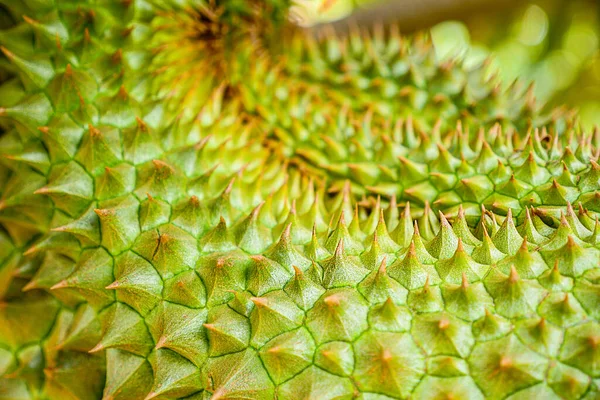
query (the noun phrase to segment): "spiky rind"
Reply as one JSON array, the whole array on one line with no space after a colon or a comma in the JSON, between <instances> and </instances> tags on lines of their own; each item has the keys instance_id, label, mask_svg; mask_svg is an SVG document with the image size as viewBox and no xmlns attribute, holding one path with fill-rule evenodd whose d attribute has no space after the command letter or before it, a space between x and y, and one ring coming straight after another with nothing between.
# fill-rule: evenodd
<instances>
[{"instance_id":1,"label":"spiky rind","mask_svg":"<svg viewBox=\"0 0 600 400\"><path fill-rule=\"evenodd\" d=\"M345 39L326 31L317 39L284 27L288 1L211 1L192 7L186 2L8 2L15 24L2 34L0 122L0 384L9 398L244 398L415 397L504 398L508 396L580 397L597 395L599 327L598 323L600 240L600 199L599 134L579 131L568 115L540 114L528 95L514 87L504 94L486 77L486 65L470 70L455 61L440 64L425 37L402 38L394 28L352 33Z\"/></svg>"}]
</instances>

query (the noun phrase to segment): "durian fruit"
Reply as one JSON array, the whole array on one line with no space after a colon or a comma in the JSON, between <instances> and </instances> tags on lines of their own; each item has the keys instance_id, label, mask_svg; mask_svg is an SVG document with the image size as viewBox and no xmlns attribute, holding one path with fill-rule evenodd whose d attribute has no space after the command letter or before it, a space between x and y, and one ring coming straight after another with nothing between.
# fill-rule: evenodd
<instances>
[{"instance_id":1,"label":"durian fruit","mask_svg":"<svg viewBox=\"0 0 600 400\"><path fill-rule=\"evenodd\" d=\"M346 38L327 31L314 38L287 23L288 1L180 0L4 0L2 9L0 120L0 399L441 399L598 398L600 373L600 164L600 133L581 131L572 112L539 110L527 90L500 91L495 81L486 80L486 65L469 71L458 61L438 63L426 35L404 38L392 27L353 30Z\"/></svg>"}]
</instances>

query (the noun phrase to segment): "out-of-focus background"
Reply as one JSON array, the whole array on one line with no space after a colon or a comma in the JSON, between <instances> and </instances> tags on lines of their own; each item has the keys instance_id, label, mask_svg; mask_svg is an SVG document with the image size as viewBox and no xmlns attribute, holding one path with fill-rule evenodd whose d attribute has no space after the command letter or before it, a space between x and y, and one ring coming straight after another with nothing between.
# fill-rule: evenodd
<instances>
[{"instance_id":1,"label":"out-of-focus background","mask_svg":"<svg viewBox=\"0 0 600 400\"><path fill-rule=\"evenodd\" d=\"M550 106L564 104L580 111L581 124L588 129L600 123L600 0L540 0L536 1L510 0L300 0L296 10L300 23L314 29L324 23L332 23L342 28L348 25L347 19L352 19L357 23L368 23L372 20L383 20L387 22L397 22L402 30L406 32L422 29L429 29L439 58L460 56L468 63L477 64L487 57L491 57L493 67L507 86L517 78L527 82L534 81L536 98L541 102Z\"/></svg>"}]
</instances>

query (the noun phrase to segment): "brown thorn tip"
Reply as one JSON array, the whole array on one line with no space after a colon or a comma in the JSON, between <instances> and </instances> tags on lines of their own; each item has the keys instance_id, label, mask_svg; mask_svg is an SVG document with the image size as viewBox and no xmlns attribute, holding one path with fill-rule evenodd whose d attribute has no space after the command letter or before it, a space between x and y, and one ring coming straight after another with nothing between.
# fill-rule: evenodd
<instances>
[{"instance_id":1,"label":"brown thorn tip","mask_svg":"<svg viewBox=\"0 0 600 400\"><path fill-rule=\"evenodd\" d=\"M335 256L342 256L344 251L344 246L343 239L344 238L340 239L336 248L335 252Z\"/></svg>"},{"instance_id":2,"label":"brown thorn tip","mask_svg":"<svg viewBox=\"0 0 600 400\"><path fill-rule=\"evenodd\" d=\"M469 282L467 276L465 272L463 272L462 275L462 286L463 288L467 288L469 286Z\"/></svg>"},{"instance_id":3,"label":"brown thorn tip","mask_svg":"<svg viewBox=\"0 0 600 400\"><path fill-rule=\"evenodd\" d=\"M25 251L23 253L24 256L28 256L34 254L38 250L36 246L33 246L31 247Z\"/></svg>"},{"instance_id":4,"label":"brown thorn tip","mask_svg":"<svg viewBox=\"0 0 600 400\"><path fill-rule=\"evenodd\" d=\"M159 394L155 392L151 392L143 399L146 400L150 400L158 396Z\"/></svg>"},{"instance_id":5,"label":"brown thorn tip","mask_svg":"<svg viewBox=\"0 0 600 400\"><path fill-rule=\"evenodd\" d=\"M511 283L514 283L519 281L519 276L515 266L514 267L514 263L511 267L510 272L509 279Z\"/></svg>"},{"instance_id":6,"label":"brown thorn tip","mask_svg":"<svg viewBox=\"0 0 600 400\"><path fill-rule=\"evenodd\" d=\"M6 57L10 59L11 58L15 55L5 47L4 46L0 46L0 50Z\"/></svg>"},{"instance_id":7,"label":"brown thorn tip","mask_svg":"<svg viewBox=\"0 0 600 400\"><path fill-rule=\"evenodd\" d=\"M384 256L381 263L379 267L379 273L385 274L386 273L387 257L388 256Z\"/></svg>"},{"instance_id":8,"label":"brown thorn tip","mask_svg":"<svg viewBox=\"0 0 600 400\"><path fill-rule=\"evenodd\" d=\"M438 323L438 327L440 330L444 330L448 328L450 324L450 322L446 317L442 317Z\"/></svg>"},{"instance_id":9,"label":"brown thorn tip","mask_svg":"<svg viewBox=\"0 0 600 400\"><path fill-rule=\"evenodd\" d=\"M104 347L102 343L98 343L95 347L88 351L88 353L94 353L100 351L104 349Z\"/></svg>"},{"instance_id":10,"label":"brown thorn tip","mask_svg":"<svg viewBox=\"0 0 600 400\"><path fill-rule=\"evenodd\" d=\"M166 342L167 342L167 338L165 336L161 336L157 342L155 346L156 351L157 350L165 346Z\"/></svg>"},{"instance_id":11,"label":"brown thorn tip","mask_svg":"<svg viewBox=\"0 0 600 400\"><path fill-rule=\"evenodd\" d=\"M291 230L293 222L291 222L287 224L282 234L282 237L289 237L291 233Z\"/></svg>"},{"instance_id":12,"label":"brown thorn tip","mask_svg":"<svg viewBox=\"0 0 600 400\"><path fill-rule=\"evenodd\" d=\"M50 192L49 188L43 187L38 189L33 192L35 194L46 194Z\"/></svg>"},{"instance_id":13,"label":"brown thorn tip","mask_svg":"<svg viewBox=\"0 0 600 400\"><path fill-rule=\"evenodd\" d=\"M258 297L251 297L250 300L258 307L265 306L266 304L266 302L264 298Z\"/></svg>"},{"instance_id":14,"label":"brown thorn tip","mask_svg":"<svg viewBox=\"0 0 600 400\"><path fill-rule=\"evenodd\" d=\"M502 356L499 363L499 367L502 369L506 369L512 367L513 363L512 359L506 356Z\"/></svg>"},{"instance_id":15,"label":"brown thorn tip","mask_svg":"<svg viewBox=\"0 0 600 400\"><path fill-rule=\"evenodd\" d=\"M51 287L50 290L54 290L68 287L68 282L65 280L63 280L59 282Z\"/></svg>"},{"instance_id":16,"label":"brown thorn tip","mask_svg":"<svg viewBox=\"0 0 600 400\"><path fill-rule=\"evenodd\" d=\"M340 305L339 297L337 295L333 294L323 299L324 303L328 306L336 306Z\"/></svg>"}]
</instances>

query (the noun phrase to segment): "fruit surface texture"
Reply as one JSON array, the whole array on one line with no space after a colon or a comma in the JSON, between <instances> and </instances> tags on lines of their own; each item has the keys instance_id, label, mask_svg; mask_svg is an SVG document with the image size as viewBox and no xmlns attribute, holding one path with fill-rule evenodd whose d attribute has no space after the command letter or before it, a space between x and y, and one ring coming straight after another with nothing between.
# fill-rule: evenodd
<instances>
[{"instance_id":1,"label":"fruit surface texture","mask_svg":"<svg viewBox=\"0 0 600 400\"><path fill-rule=\"evenodd\" d=\"M329 30L305 32L291 24L289 0L0 0L0 333L0 400L335 399L599 399L600 391L600 132L581 130L575 113L565 109L546 110L536 105L531 88L516 83L504 90L486 64L467 68L460 60L438 61L427 34L401 35L395 26L352 27L344 36Z\"/></svg>"}]
</instances>

